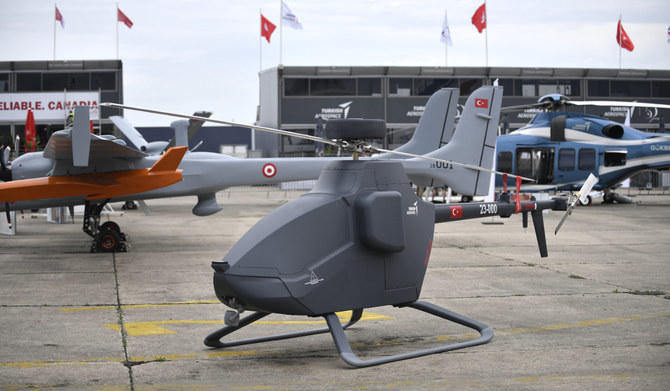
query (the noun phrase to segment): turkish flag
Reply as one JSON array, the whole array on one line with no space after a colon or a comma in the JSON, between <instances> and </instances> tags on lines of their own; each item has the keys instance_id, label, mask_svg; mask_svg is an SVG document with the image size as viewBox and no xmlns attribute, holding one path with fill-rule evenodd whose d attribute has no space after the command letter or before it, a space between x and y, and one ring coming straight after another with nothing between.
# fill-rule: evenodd
<instances>
[{"instance_id":1,"label":"turkish flag","mask_svg":"<svg viewBox=\"0 0 670 391\"><path fill-rule=\"evenodd\" d=\"M36 136L36 132L34 116L32 110L29 109L27 115L24 134L25 139L24 152L28 152L29 145L31 151L35 152Z\"/></svg>"},{"instance_id":2,"label":"turkish flag","mask_svg":"<svg viewBox=\"0 0 670 391\"><path fill-rule=\"evenodd\" d=\"M486 27L487 25L486 7L485 3L479 7L473 15L471 19L472 23L477 29L480 34Z\"/></svg>"},{"instance_id":3,"label":"turkish flag","mask_svg":"<svg viewBox=\"0 0 670 391\"><path fill-rule=\"evenodd\" d=\"M488 99L478 98L477 100L476 98L474 103L476 108L488 108Z\"/></svg>"},{"instance_id":4,"label":"turkish flag","mask_svg":"<svg viewBox=\"0 0 670 391\"><path fill-rule=\"evenodd\" d=\"M273 32L276 28L276 26L261 14L261 36L266 38L267 42L270 43L270 39Z\"/></svg>"},{"instance_id":5,"label":"turkish flag","mask_svg":"<svg viewBox=\"0 0 670 391\"><path fill-rule=\"evenodd\" d=\"M616 38L618 44L623 48L627 50L632 52L634 49L634 45L628 35L625 31L622 25L621 20L618 21L618 22Z\"/></svg>"},{"instance_id":6,"label":"turkish flag","mask_svg":"<svg viewBox=\"0 0 670 391\"><path fill-rule=\"evenodd\" d=\"M55 7L55 20L59 22L60 22L62 28L64 28L64 20L62 15L57 7Z\"/></svg>"},{"instance_id":7,"label":"turkish flag","mask_svg":"<svg viewBox=\"0 0 670 391\"><path fill-rule=\"evenodd\" d=\"M123 22L128 28L132 28L133 24L133 23L118 7L117 9L117 22Z\"/></svg>"},{"instance_id":8,"label":"turkish flag","mask_svg":"<svg viewBox=\"0 0 670 391\"><path fill-rule=\"evenodd\" d=\"M458 219L462 218L463 214L463 211L462 206L457 206L450 206L450 218L453 219Z\"/></svg>"}]
</instances>

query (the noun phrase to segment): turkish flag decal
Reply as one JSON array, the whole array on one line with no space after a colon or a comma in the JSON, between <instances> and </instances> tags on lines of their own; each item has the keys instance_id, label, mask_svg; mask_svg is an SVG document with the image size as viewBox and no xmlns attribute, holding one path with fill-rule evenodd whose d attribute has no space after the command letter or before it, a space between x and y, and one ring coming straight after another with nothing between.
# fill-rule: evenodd
<instances>
[{"instance_id":1,"label":"turkish flag decal","mask_svg":"<svg viewBox=\"0 0 670 391\"><path fill-rule=\"evenodd\" d=\"M462 206L457 206L450 206L450 218L453 219L458 219L462 218L463 214L463 211Z\"/></svg>"},{"instance_id":2,"label":"turkish flag decal","mask_svg":"<svg viewBox=\"0 0 670 391\"><path fill-rule=\"evenodd\" d=\"M479 99L475 99L475 107L478 108L488 108L488 99L478 98Z\"/></svg>"}]
</instances>

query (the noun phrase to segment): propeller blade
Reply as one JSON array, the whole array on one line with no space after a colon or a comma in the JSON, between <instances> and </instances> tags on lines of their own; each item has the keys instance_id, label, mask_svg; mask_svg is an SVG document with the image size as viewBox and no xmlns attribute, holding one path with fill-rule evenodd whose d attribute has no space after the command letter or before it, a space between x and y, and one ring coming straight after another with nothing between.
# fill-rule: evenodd
<instances>
[{"instance_id":1,"label":"propeller blade","mask_svg":"<svg viewBox=\"0 0 670 391\"><path fill-rule=\"evenodd\" d=\"M104 102L99 105L104 106L124 109L144 112L175 117L195 120L205 122L217 123L226 125L243 127L271 133L304 139L327 144L339 147L345 146L347 144L331 140L314 136L284 130L249 124L230 121L220 120L205 117L167 112L144 108L124 105L108 102Z\"/></svg>"},{"instance_id":2,"label":"propeller blade","mask_svg":"<svg viewBox=\"0 0 670 391\"><path fill-rule=\"evenodd\" d=\"M567 218L571 213L579 199L584 205L586 203L588 194L590 193L594 185L598 182L598 178L591 172L589 176L586 180L582 186L579 191L574 194L574 200L572 200L573 194L568 201L568 207L565 213L559 222L555 230L555 235L556 235Z\"/></svg>"},{"instance_id":3,"label":"propeller blade","mask_svg":"<svg viewBox=\"0 0 670 391\"><path fill-rule=\"evenodd\" d=\"M565 102L572 105L581 106L616 106L629 107L652 108L659 108L670 109L670 105L666 104L646 103L641 102L619 101L574 101L570 100Z\"/></svg>"}]
</instances>

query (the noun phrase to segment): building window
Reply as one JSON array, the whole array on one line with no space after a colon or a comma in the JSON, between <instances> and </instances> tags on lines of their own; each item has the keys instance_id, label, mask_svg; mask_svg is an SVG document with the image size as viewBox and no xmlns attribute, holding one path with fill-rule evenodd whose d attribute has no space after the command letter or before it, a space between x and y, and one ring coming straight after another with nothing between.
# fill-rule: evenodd
<instances>
[{"instance_id":1,"label":"building window","mask_svg":"<svg viewBox=\"0 0 670 391\"><path fill-rule=\"evenodd\" d=\"M558 164L559 170L566 171L570 171L574 170L575 166L575 150L571 148L563 148L559 150L559 159Z\"/></svg>"},{"instance_id":2,"label":"building window","mask_svg":"<svg viewBox=\"0 0 670 391\"><path fill-rule=\"evenodd\" d=\"M498 153L496 169L502 172L512 173L513 160L513 156L512 152L505 151Z\"/></svg>"},{"instance_id":3,"label":"building window","mask_svg":"<svg viewBox=\"0 0 670 391\"><path fill-rule=\"evenodd\" d=\"M652 88L652 96L655 97L662 97L666 98L670 97L670 82L668 81L653 81L651 82Z\"/></svg>"},{"instance_id":4,"label":"building window","mask_svg":"<svg viewBox=\"0 0 670 391\"><path fill-rule=\"evenodd\" d=\"M609 80L588 80L588 95L596 97L610 97L609 84Z\"/></svg>"},{"instance_id":5,"label":"building window","mask_svg":"<svg viewBox=\"0 0 670 391\"><path fill-rule=\"evenodd\" d=\"M588 170L590 171L595 169L596 163L595 158L596 154L595 153L595 149L588 148L584 148L579 150L579 162L578 164L579 170Z\"/></svg>"},{"instance_id":6,"label":"building window","mask_svg":"<svg viewBox=\"0 0 670 391\"><path fill-rule=\"evenodd\" d=\"M311 95L316 96L342 96L355 95L355 79L338 78L326 79L310 79L310 87Z\"/></svg>"},{"instance_id":7,"label":"building window","mask_svg":"<svg viewBox=\"0 0 670 391\"><path fill-rule=\"evenodd\" d=\"M357 95L364 96L381 96L381 78L358 78L358 84Z\"/></svg>"},{"instance_id":8,"label":"building window","mask_svg":"<svg viewBox=\"0 0 670 391\"><path fill-rule=\"evenodd\" d=\"M16 81L17 83L16 90L20 92L23 91L42 91L41 78L41 73L16 73Z\"/></svg>"},{"instance_id":9,"label":"building window","mask_svg":"<svg viewBox=\"0 0 670 391\"><path fill-rule=\"evenodd\" d=\"M43 73L43 91L60 91L64 90L77 91L83 91L90 90L90 73L86 72L82 73Z\"/></svg>"},{"instance_id":10,"label":"building window","mask_svg":"<svg viewBox=\"0 0 670 391\"><path fill-rule=\"evenodd\" d=\"M9 74L5 73L4 74L0 74L0 92L4 92L8 91L9 87Z\"/></svg>"},{"instance_id":11,"label":"building window","mask_svg":"<svg viewBox=\"0 0 670 391\"><path fill-rule=\"evenodd\" d=\"M284 96L305 96L309 95L308 88L308 79L304 78L284 78Z\"/></svg>"},{"instance_id":12,"label":"building window","mask_svg":"<svg viewBox=\"0 0 670 391\"><path fill-rule=\"evenodd\" d=\"M91 90L116 90L116 72L91 72Z\"/></svg>"},{"instance_id":13,"label":"building window","mask_svg":"<svg viewBox=\"0 0 670 391\"><path fill-rule=\"evenodd\" d=\"M498 79L498 84L503 87L503 90L504 96L515 96L514 81L513 79Z\"/></svg>"},{"instance_id":14,"label":"building window","mask_svg":"<svg viewBox=\"0 0 670 391\"><path fill-rule=\"evenodd\" d=\"M455 79L444 79L422 78L414 79L413 86L413 95L420 96L429 96L437 91L442 88L454 88L458 87L458 81Z\"/></svg>"},{"instance_id":15,"label":"building window","mask_svg":"<svg viewBox=\"0 0 670 391\"><path fill-rule=\"evenodd\" d=\"M650 81L632 81L612 80L611 85L611 96L616 97L647 97L651 96L650 85Z\"/></svg>"},{"instance_id":16,"label":"building window","mask_svg":"<svg viewBox=\"0 0 670 391\"><path fill-rule=\"evenodd\" d=\"M468 96L478 88L482 86L484 84L483 83L482 79L460 79L460 95L463 96Z\"/></svg>"},{"instance_id":17,"label":"building window","mask_svg":"<svg viewBox=\"0 0 670 391\"><path fill-rule=\"evenodd\" d=\"M412 79L408 78L390 78L389 81L389 96L410 96L412 89Z\"/></svg>"}]
</instances>

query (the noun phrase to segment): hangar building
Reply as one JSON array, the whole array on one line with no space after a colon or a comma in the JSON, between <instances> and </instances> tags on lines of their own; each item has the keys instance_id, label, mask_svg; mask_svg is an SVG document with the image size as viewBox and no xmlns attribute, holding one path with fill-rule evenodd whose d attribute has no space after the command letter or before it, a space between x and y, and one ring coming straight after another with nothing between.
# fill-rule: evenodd
<instances>
[{"instance_id":1,"label":"hangar building","mask_svg":"<svg viewBox=\"0 0 670 391\"><path fill-rule=\"evenodd\" d=\"M398 147L409 139L430 95L440 87L459 88L462 105L470 93L482 85L491 85L497 79L504 88L503 107L536 102L539 97L551 93L560 93L576 100L624 100L670 104L670 71L666 70L492 67L488 68L469 67L343 66L281 66L263 70L260 74L260 100L256 122L261 125L314 134L319 122L331 118L377 118L386 120L388 130L386 138L376 142L388 148ZM288 137L255 133L255 146L266 156L309 156L315 153L315 143ZM670 117L670 110L635 110L630 125L642 130L665 131L665 121ZM575 109L621 122L625 120L626 110L616 107L586 107ZM513 130L522 126L534 116L533 111L504 114L500 124L504 129Z\"/></svg>"}]
</instances>

